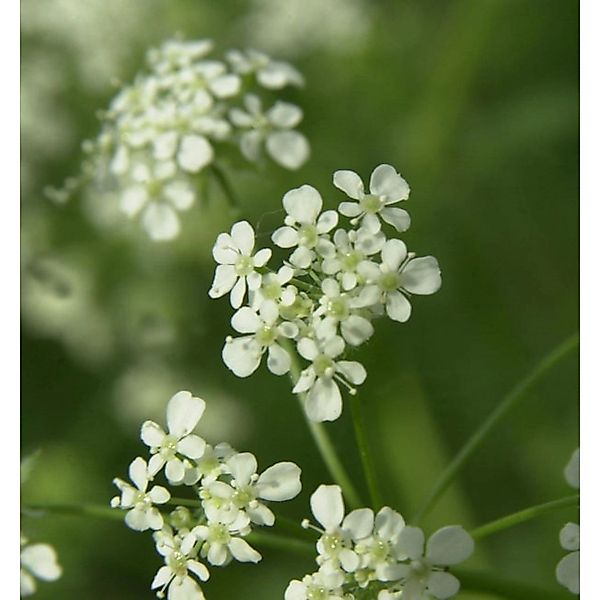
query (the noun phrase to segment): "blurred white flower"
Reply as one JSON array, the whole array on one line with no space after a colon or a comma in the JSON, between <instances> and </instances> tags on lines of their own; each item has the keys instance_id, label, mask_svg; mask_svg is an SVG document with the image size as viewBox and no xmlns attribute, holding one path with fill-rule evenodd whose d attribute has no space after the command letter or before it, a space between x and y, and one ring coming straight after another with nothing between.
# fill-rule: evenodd
<instances>
[{"instance_id":1,"label":"blurred white flower","mask_svg":"<svg viewBox=\"0 0 600 600\"><path fill-rule=\"evenodd\" d=\"M253 49L249 49L245 51L233 50L226 52L226 59L230 64L234 72L242 76L255 75L258 83L265 88L273 90L281 89L289 85L298 86L300 87L304 85L304 79L301 73L292 65L286 62L273 60L265 53Z\"/></svg>"},{"instance_id":2,"label":"blurred white flower","mask_svg":"<svg viewBox=\"0 0 600 600\"><path fill-rule=\"evenodd\" d=\"M36 579L44 581L56 581L62 574L62 568L58 562L58 558L54 549L51 545L43 543L29 544L27 539L21 535L20 566L20 596L24 597L32 595L37 589Z\"/></svg>"},{"instance_id":3,"label":"blurred white flower","mask_svg":"<svg viewBox=\"0 0 600 600\"><path fill-rule=\"evenodd\" d=\"M559 537L561 545L565 550L571 551L560 560L556 568L556 575L558 582L574 594L580 594L580 576L579 572L580 566L580 529L578 524L569 522L561 529Z\"/></svg>"}]
</instances>

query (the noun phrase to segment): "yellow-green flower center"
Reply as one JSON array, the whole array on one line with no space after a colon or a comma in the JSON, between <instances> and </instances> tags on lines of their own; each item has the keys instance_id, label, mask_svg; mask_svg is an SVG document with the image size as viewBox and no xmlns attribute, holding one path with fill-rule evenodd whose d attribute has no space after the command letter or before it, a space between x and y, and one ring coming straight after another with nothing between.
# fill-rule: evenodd
<instances>
[{"instance_id":1,"label":"yellow-green flower center","mask_svg":"<svg viewBox=\"0 0 600 600\"><path fill-rule=\"evenodd\" d=\"M253 259L249 256L244 255L240 255L237 259L235 265L235 271L238 276L247 276L252 272L254 268Z\"/></svg>"},{"instance_id":2,"label":"yellow-green flower center","mask_svg":"<svg viewBox=\"0 0 600 600\"><path fill-rule=\"evenodd\" d=\"M379 212L384 205L383 200L379 196L368 194L363 197L360 202L361 207L364 212L369 213L375 213Z\"/></svg>"},{"instance_id":3,"label":"yellow-green flower center","mask_svg":"<svg viewBox=\"0 0 600 600\"><path fill-rule=\"evenodd\" d=\"M316 226L311 224L305 224L300 227L298 231L299 237L299 246L303 246L308 248L312 248L317 244L318 240L318 234Z\"/></svg>"}]
</instances>

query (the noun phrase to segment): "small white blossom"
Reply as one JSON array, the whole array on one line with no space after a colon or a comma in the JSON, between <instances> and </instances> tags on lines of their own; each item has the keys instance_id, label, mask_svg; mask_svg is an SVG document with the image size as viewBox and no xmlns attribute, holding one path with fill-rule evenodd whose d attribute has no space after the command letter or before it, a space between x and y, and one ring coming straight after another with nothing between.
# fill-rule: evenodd
<instances>
[{"instance_id":1,"label":"small white blossom","mask_svg":"<svg viewBox=\"0 0 600 600\"><path fill-rule=\"evenodd\" d=\"M370 261L365 261L358 265L358 271L367 284L361 292L359 305L367 306L377 303L385 305L386 312L390 319L401 322L405 322L410 318L411 310L411 305L408 298L411 294L428 295L435 293L441 286L441 274L437 260L431 256L415 258L407 252L406 246L401 240L392 239L385 242L381 252L382 263L378 264Z\"/></svg>"},{"instance_id":2,"label":"small white blossom","mask_svg":"<svg viewBox=\"0 0 600 600\"><path fill-rule=\"evenodd\" d=\"M205 565L196 560L196 552L194 547L197 541L196 537L191 532L183 537L174 534L169 527L154 533L157 551L164 557L165 565L159 569L151 585L151 589L158 589L157 596L164 599L166 589L168 588L167 600L204 600L204 595L197 582L190 574L194 575L203 582L209 579L209 572Z\"/></svg>"},{"instance_id":3,"label":"small white blossom","mask_svg":"<svg viewBox=\"0 0 600 600\"><path fill-rule=\"evenodd\" d=\"M147 492L148 484L153 474L148 471L148 466L144 458L138 457L129 465L129 476L135 487L117 477L114 482L122 495L114 497L111 502L111 506L128 510L125 519L126 524L132 529L139 531L150 529L159 530L163 525L163 517L154 504L163 504L169 501L171 496L168 490L161 486L154 486Z\"/></svg>"},{"instance_id":4,"label":"small white blossom","mask_svg":"<svg viewBox=\"0 0 600 600\"><path fill-rule=\"evenodd\" d=\"M343 574L338 572L326 573L318 572L313 574L304 576L302 580L293 580L289 583L284 595L284 600L343 600L347 598L342 589L344 578Z\"/></svg>"},{"instance_id":5,"label":"small white blossom","mask_svg":"<svg viewBox=\"0 0 600 600\"><path fill-rule=\"evenodd\" d=\"M189 391L180 391L171 398L167 406L167 414L168 434L163 430L161 426L152 421L145 421L141 428L141 439L150 449L152 456L149 462L149 469L152 473L156 473L166 464L165 474L170 483L181 483L184 479L186 468L192 466L186 459L198 459L202 457L207 443L197 435L191 433L196 426L205 411L205 400L193 397Z\"/></svg>"},{"instance_id":6,"label":"small white blossom","mask_svg":"<svg viewBox=\"0 0 600 600\"><path fill-rule=\"evenodd\" d=\"M352 224L361 222L364 227L373 232L377 232L381 227L380 218L400 232L406 231L410 225L410 218L407 212L391 205L408 198L410 191L408 184L391 165L383 164L375 168L370 179L370 192L365 194L364 185L359 175L349 170L340 170L335 172L333 180L335 186L357 202L341 202L339 209L340 213L353 219Z\"/></svg>"},{"instance_id":7,"label":"small white blossom","mask_svg":"<svg viewBox=\"0 0 600 600\"><path fill-rule=\"evenodd\" d=\"M232 319L232 326L240 333L252 334L243 337L235 338L227 338L222 354L225 365L239 377L246 377L252 374L258 367L264 353L268 353L267 365L270 371L277 375L282 375L288 372L291 366L291 359L287 350L278 343L282 338L295 338L298 334L298 327L290 322L280 322L278 307L274 301L267 300L262 303L258 312L249 307L242 307L234 315Z\"/></svg>"},{"instance_id":8,"label":"small white blossom","mask_svg":"<svg viewBox=\"0 0 600 600\"><path fill-rule=\"evenodd\" d=\"M59 563L55 550L51 545L43 543L29 544L27 539L21 536L20 564L20 596L23 597L33 595L37 588L36 578L43 581L54 581L61 577L62 573L62 568Z\"/></svg>"},{"instance_id":9,"label":"small white blossom","mask_svg":"<svg viewBox=\"0 0 600 600\"><path fill-rule=\"evenodd\" d=\"M355 361L334 360L344 352L345 347L344 340L335 334L335 326L333 322L325 319L314 324L314 338L303 337L298 341L297 348L301 356L311 362L310 366L303 370L294 388L292 393L307 393L305 401L305 409L309 418L314 421L333 421L340 416L342 409L342 398L338 383L350 388L352 394L354 390L349 384L358 385L363 384L367 374L363 366Z\"/></svg>"},{"instance_id":10,"label":"small white blossom","mask_svg":"<svg viewBox=\"0 0 600 600\"><path fill-rule=\"evenodd\" d=\"M323 201L320 194L314 187L307 185L286 192L283 198L283 205L286 212L285 225L274 232L272 237L273 243L282 248L297 248L290 257L290 261L296 268L305 269L309 267L315 256L315 250L323 256L332 255L335 251L334 244L323 235L329 233L338 223L338 214L333 209L321 213Z\"/></svg>"},{"instance_id":11,"label":"small white blossom","mask_svg":"<svg viewBox=\"0 0 600 600\"><path fill-rule=\"evenodd\" d=\"M261 286L261 274L255 270L264 266L271 257L271 249L262 249L253 254L255 241L254 230L248 222L242 221L234 224L230 234L224 233L219 235L213 248L213 256L218 264L216 269L213 283L209 292L210 298L218 298L230 292L230 301L233 308L240 308L247 289L255 290Z\"/></svg>"},{"instance_id":12,"label":"small white blossom","mask_svg":"<svg viewBox=\"0 0 600 600\"><path fill-rule=\"evenodd\" d=\"M231 109L229 113L230 120L234 126L242 130L240 137L240 149L243 155L251 162L256 162L260 159L263 145L272 159L280 165L288 169L295 170L299 168L308 160L310 153L310 146L306 137L294 129L301 121L303 117L302 110L295 105L278 100L268 111L263 112L262 103L259 97L253 94L247 94L244 99L245 110L236 107Z\"/></svg>"},{"instance_id":13,"label":"small white blossom","mask_svg":"<svg viewBox=\"0 0 600 600\"><path fill-rule=\"evenodd\" d=\"M251 307L258 312L263 302L268 301L276 302L279 306L288 307L294 304L298 291L296 287L292 285L287 285L294 276L294 269L287 265L283 265L276 273L272 272L263 275L260 287L251 293Z\"/></svg>"},{"instance_id":14,"label":"small white blossom","mask_svg":"<svg viewBox=\"0 0 600 600\"><path fill-rule=\"evenodd\" d=\"M202 542L201 551L201 556L205 557L212 565L221 566L228 564L233 558L240 562L251 562L255 563L261 560L261 555L240 536L246 535L249 531L250 517L245 513L239 510L237 513L231 512L228 517L224 517L219 521L209 521L207 525L201 525L194 528L191 532Z\"/></svg>"},{"instance_id":15,"label":"small white blossom","mask_svg":"<svg viewBox=\"0 0 600 600\"><path fill-rule=\"evenodd\" d=\"M450 526L444 527L435 532L428 540L426 546L424 535L420 528L407 526L400 532L398 543L398 549L410 560L409 564L396 565L396 576L402 580L402 600L422 600L427 594L441 600L455 595L460 590L460 582L456 577L446 571L446 567L460 563L470 557L474 549L474 542L470 535L460 526Z\"/></svg>"},{"instance_id":16,"label":"small white blossom","mask_svg":"<svg viewBox=\"0 0 600 600\"><path fill-rule=\"evenodd\" d=\"M274 90L283 88L288 85L303 86L304 80L300 72L289 63L282 61L274 61L267 55L263 53L252 49L249 49L244 52L237 50L232 50L226 53L226 57L235 72L241 75L255 74L259 84L268 89Z\"/></svg>"}]
</instances>

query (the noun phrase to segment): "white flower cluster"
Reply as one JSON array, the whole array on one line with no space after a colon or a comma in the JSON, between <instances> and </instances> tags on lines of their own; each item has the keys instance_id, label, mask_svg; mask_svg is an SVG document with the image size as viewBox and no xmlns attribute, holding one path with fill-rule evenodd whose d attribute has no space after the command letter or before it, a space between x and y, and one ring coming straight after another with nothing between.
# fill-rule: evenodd
<instances>
[{"instance_id":1,"label":"white flower cluster","mask_svg":"<svg viewBox=\"0 0 600 600\"><path fill-rule=\"evenodd\" d=\"M458 579L447 571L448 567L466 560L474 551L474 541L461 526L448 526L437 531L426 541L421 529L406 525L401 515L389 507L384 507L375 514L370 508L356 509L346 515L340 486L334 485L321 485L311 496L311 510L323 529L304 521L303 525L317 530L322 534L316 545L318 570L300 580L291 580L285 592L285 600L352 600L367 594L380 600L424 600L428 598L446 599L456 594L461 586Z\"/></svg>"},{"instance_id":2,"label":"white flower cluster","mask_svg":"<svg viewBox=\"0 0 600 600\"><path fill-rule=\"evenodd\" d=\"M579 573L580 557L580 531L579 524L568 522L561 530L559 536L560 543L563 548L570 552L559 561L556 570L556 575L558 582L574 594L579 594L580 590L580 577ZM568 484L575 489L579 489L579 453L579 448L575 450L564 471L565 478Z\"/></svg>"},{"instance_id":3,"label":"white flower cluster","mask_svg":"<svg viewBox=\"0 0 600 600\"><path fill-rule=\"evenodd\" d=\"M58 561L56 553L53 547L48 544L43 543L29 544L27 538L21 534L20 567L20 596L25 597L34 594L37 588L36 578L45 581L56 581L62 574L62 569Z\"/></svg>"},{"instance_id":4,"label":"white flower cluster","mask_svg":"<svg viewBox=\"0 0 600 600\"><path fill-rule=\"evenodd\" d=\"M132 218L139 217L142 225L153 240L170 240L177 236L181 227L177 212L188 210L197 198L198 174L214 162L227 144L239 145L244 158L256 162L262 157L263 146L271 158L285 168L297 169L309 158L310 149L306 138L295 129L304 116L297 105L265 97L263 92L283 89L286 85L303 85L303 79L299 72L289 64L272 60L264 54L254 51L229 51L223 61L206 57L214 47L210 40L188 41L173 39L148 52L148 71L138 75L132 84L122 87L104 115L103 127L98 139L83 146L91 157L85 168L98 187L117 193L120 211ZM263 110L263 104L268 101L270 105Z\"/></svg>"},{"instance_id":5,"label":"white flower cluster","mask_svg":"<svg viewBox=\"0 0 600 600\"><path fill-rule=\"evenodd\" d=\"M360 346L374 334L372 320L383 315L397 322L407 322L411 313L410 296L432 294L440 288L441 276L437 260L431 256L417 258L398 237L387 238L383 225L390 225L396 233L404 232L410 225L409 213L395 205L409 197L409 185L391 165L383 164L373 170L368 193L357 173L337 170L333 183L352 200L340 202L338 210L323 210L321 194L313 186L305 185L284 194L283 205L286 214L283 226L274 231L272 239L275 246L292 251L281 267L274 272L266 266L273 252L268 247L255 251L255 233L247 221L235 222L230 233L219 234L212 253L218 265L209 295L214 298L230 294L231 305L237 310L231 321L233 328L243 336L234 338L228 336L222 355L226 366L240 377L247 377L257 369L266 352L268 369L277 376L290 372L296 353L306 362L292 392L305 394L305 411L312 421L333 421L341 415L342 407L340 385L355 393L355 386L362 384L368 374L361 363L343 359L347 349ZM340 214L349 219L350 227L339 226Z\"/></svg>"},{"instance_id":6,"label":"white flower cluster","mask_svg":"<svg viewBox=\"0 0 600 600\"><path fill-rule=\"evenodd\" d=\"M125 522L131 528L139 531L152 530L157 552L164 558L164 564L158 571L151 586L161 598L167 596L169 600L202 600L204 596L198 582L208 580L209 572L203 560L214 566L224 566L233 560L256 563L262 556L244 539L251 531L253 526L273 526L276 517L266 504L271 501L284 501L295 497L301 491L300 468L292 462L279 462L259 474L256 458L249 452L238 453L225 443L211 446L193 432L205 409L205 402L182 390L171 398L167 407L167 432L155 422L147 421L141 427L141 439L150 449L149 461L139 456L129 466L130 483L117 478L113 481L121 493L110 501L113 507L126 510ZM170 491L162 486L152 484L154 478L162 469L169 484L187 486L193 490L193 498L185 500L173 498ZM167 504L173 505L171 509L165 510Z\"/></svg>"}]
</instances>

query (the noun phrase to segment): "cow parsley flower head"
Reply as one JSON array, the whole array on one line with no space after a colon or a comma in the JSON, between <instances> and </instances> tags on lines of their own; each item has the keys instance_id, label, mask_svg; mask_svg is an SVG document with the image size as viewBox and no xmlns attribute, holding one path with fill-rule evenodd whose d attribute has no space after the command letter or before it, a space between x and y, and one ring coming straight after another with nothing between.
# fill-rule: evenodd
<instances>
[{"instance_id":1,"label":"cow parsley flower head","mask_svg":"<svg viewBox=\"0 0 600 600\"><path fill-rule=\"evenodd\" d=\"M263 357L267 353L267 368L276 375L292 373L293 393L301 394L307 415L312 421L332 421L339 417L343 409L342 389L354 394L367 377L365 367L347 355L369 340L375 333L374 321L384 316L398 322L408 321L412 310L410 299L415 295L431 295L441 287L441 276L438 262L433 256L417 257L396 235L409 225L407 212L390 205L408 198L408 185L392 166L383 164L374 169L371 179L371 194L366 194L358 176L350 171L336 171L334 183L359 201L354 203L342 202L337 209L324 209L323 197L315 187L306 184L285 193L282 202L285 213L283 223L271 234L272 244L286 252L281 263L273 270L266 264L272 253L268 248L253 256L254 232L246 221L234 224L231 234L221 233L212 251L218 264L210 294L214 299L231 291L231 304L238 310L231 320L232 327L244 336L227 338L221 355L227 367L239 377L248 377L258 369ZM247 233L246 249L241 252L232 236L237 229ZM388 240L387 223L395 230ZM242 306L247 288L248 294L247 306Z\"/></svg>"},{"instance_id":2,"label":"cow parsley flower head","mask_svg":"<svg viewBox=\"0 0 600 600\"><path fill-rule=\"evenodd\" d=\"M59 563L56 552L51 545L44 543L29 544L27 539L21 534L20 567L20 596L25 597L34 594L37 588L37 580L46 581L56 581L62 574L62 568Z\"/></svg>"}]
</instances>

